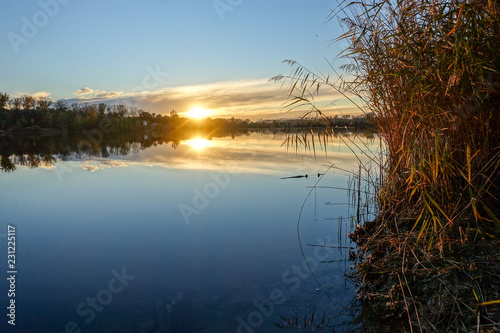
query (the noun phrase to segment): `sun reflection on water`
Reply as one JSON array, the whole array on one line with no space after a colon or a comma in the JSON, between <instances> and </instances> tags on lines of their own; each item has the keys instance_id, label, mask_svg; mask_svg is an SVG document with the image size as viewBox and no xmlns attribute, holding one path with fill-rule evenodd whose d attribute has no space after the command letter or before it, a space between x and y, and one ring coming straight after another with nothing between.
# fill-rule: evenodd
<instances>
[{"instance_id":1,"label":"sun reflection on water","mask_svg":"<svg viewBox=\"0 0 500 333\"><path fill-rule=\"evenodd\" d=\"M208 147L212 146L212 145L211 141L201 138L193 138L195 139L191 139L184 142L197 150L201 150Z\"/></svg>"}]
</instances>

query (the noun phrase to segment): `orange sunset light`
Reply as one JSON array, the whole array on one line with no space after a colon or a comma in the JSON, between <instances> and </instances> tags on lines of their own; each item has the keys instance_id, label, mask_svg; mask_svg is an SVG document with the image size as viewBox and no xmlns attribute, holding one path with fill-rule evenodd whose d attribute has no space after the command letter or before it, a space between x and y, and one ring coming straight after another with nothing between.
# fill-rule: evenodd
<instances>
[{"instance_id":1,"label":"orange sunset light","mask_svg":"<svg viewBox=\"0 0 500 333\"><path fill-rule=\"evenodd\" d=\"M191 118L200 119L207 117L210 115L211 111L200 107L194 107L189 111L188 111L186 115Z\"/></svg>"}]
</instances>

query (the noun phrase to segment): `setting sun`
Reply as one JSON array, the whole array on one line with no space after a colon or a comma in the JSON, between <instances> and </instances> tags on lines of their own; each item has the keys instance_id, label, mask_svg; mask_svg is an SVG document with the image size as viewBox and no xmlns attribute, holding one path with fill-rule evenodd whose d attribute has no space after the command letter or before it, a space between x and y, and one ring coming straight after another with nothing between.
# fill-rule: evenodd
<instances>
[{"instance_id":1,"label":"setting sun","mask_svg":"<svg viewBox=\"0 0 500 333\"><path fill-rule=\"evenodd\" d=\"M210 111L206 109L204 109L200 107L195 107L191 109L187 114L190 118L194 118L199 119L207 117L210 113Z\"/></svg>"}]
</instances>

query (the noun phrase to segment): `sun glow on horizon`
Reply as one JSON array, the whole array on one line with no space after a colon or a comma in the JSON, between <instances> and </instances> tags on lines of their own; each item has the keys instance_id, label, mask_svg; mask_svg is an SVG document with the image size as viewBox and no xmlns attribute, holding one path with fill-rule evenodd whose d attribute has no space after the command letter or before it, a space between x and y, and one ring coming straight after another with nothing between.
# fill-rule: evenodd
<instances>
[{"instance_id":1,"label":"sun glow on horizon","mask_svg":"<svg viewBox=\"0 0 500 333\"><path fill-rule=\"evenodd\" d=\"M194 107L189 111L187 112L187 116L191 118L200 119L207 117L210 115L211 111L200 107Z\"/></svg>"}]
</instances>

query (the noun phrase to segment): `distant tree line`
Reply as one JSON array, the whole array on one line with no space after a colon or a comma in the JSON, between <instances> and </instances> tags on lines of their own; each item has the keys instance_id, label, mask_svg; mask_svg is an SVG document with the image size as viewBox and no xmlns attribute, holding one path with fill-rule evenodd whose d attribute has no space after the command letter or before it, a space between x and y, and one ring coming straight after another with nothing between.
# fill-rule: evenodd
<instances>
[{"instance_id":1,"label":"distant tree line","mask_svg":"<svg viewBox=\"0 0 500 333\"><path fill-rule=\"evenodd\" d=\"M152 114L140 109L123 105L107 105L103 103L94 104L82 103L74 103L69 105L61 101L55 102L48 98L36 98L26 95L11 99L7 93L0 93L0 130L8 131L53 130L71 132L105 126L115 131L132 130L140 130L154 122L158 122L164 124L177 124L180 117L173 111L167 116Z\"/></svg>"},{"instance_id":2,"label":"distant tree line","mask_svg":"<svg viewBox=\"0 0 500 333\"><path fill-rule=\"evenodd\" d=\"M265 128L277 129L322 127L329 126L337 127L353 126L368 127L372 125L371 120L364 115L359 117L347 116L340 116L331 117L328 125L321 119L261 120L253 122L248 119L244 120L232 118L228 119L215 119L207 118L202 121L179 116L174 109L167 115L146 112L134 106L118 105L79 103L68 104L62 101L54 101L46 97L37 98L27 95L12 98L6 93L0 93L0 131L15 132L48 131L67 133L90 129L106 127L111 132L150 130L184 130L193 128L202 130L223 129L239 130L252 128L256 129Z\"/></svg>"}]
</instances>

